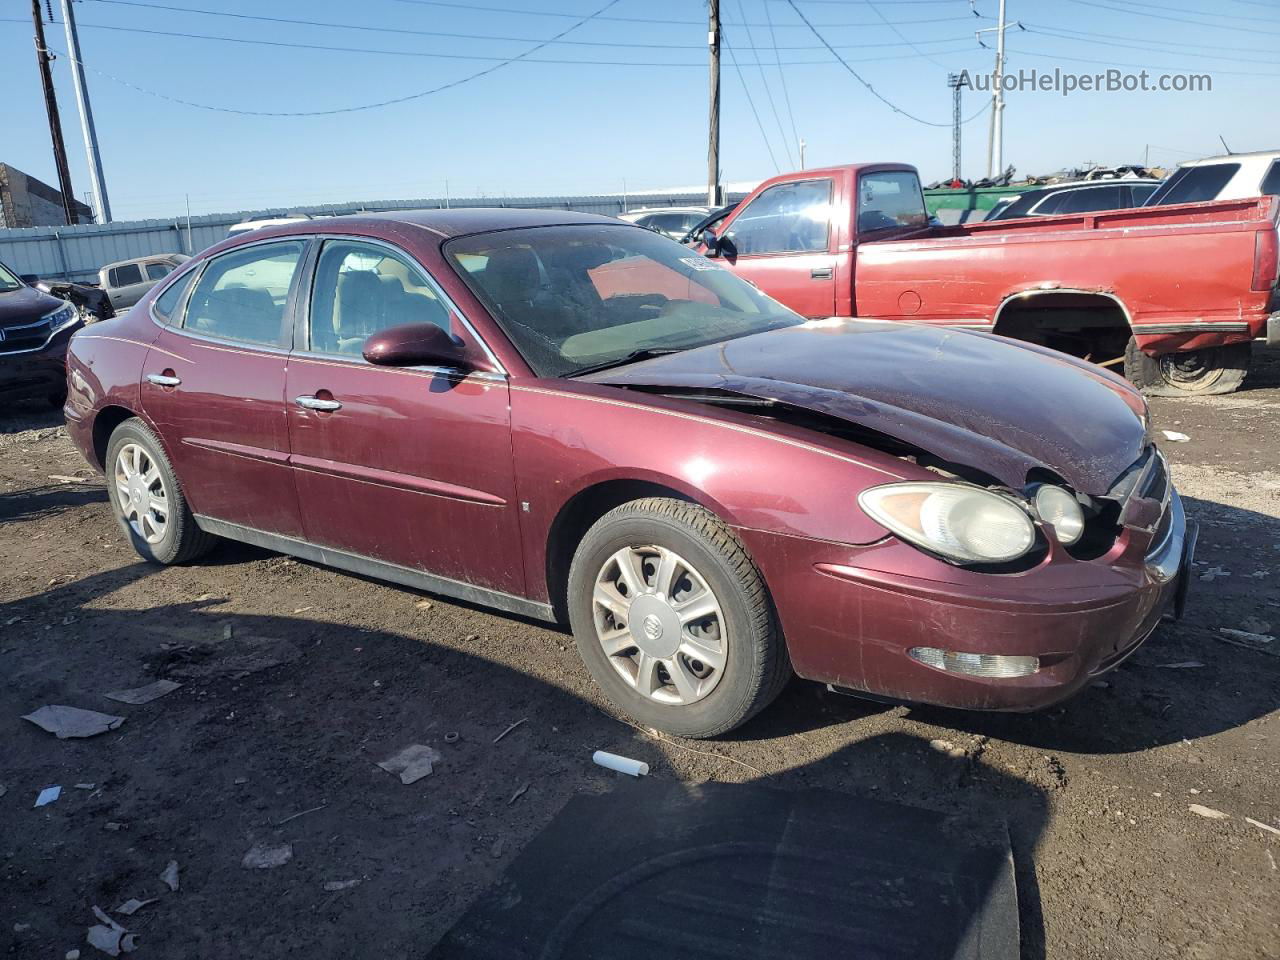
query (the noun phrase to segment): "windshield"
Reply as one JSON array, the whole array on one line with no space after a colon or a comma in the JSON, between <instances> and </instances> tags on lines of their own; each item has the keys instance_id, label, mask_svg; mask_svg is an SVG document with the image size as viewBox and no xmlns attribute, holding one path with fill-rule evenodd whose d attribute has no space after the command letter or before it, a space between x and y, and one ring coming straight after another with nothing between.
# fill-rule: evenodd
<instances>
[{"instance_id":1,"label":"windshield","mask_svg":"<svg viewBox=\"0 0 1280 960\"><path fill-rule=\"evenodd\" d=\"M803 322L802 318L710 260L648 230L621 225L591 224L512 230L459 238L445 245L451 263L487 307L532 368L539 376L561 376L626 360L636 353L687 349Z\"/></svg>"},{"instance_id":2,"label":"windshield","mask_svg":"<svg viewBox=\"0 0 1280 960\"><path fill-rule=\"evenodd\" d=\"M11 292L18 289L23 286L20 280L13 274L2 264L0 264L0 292Z\"/></svg>"}]
</instances>

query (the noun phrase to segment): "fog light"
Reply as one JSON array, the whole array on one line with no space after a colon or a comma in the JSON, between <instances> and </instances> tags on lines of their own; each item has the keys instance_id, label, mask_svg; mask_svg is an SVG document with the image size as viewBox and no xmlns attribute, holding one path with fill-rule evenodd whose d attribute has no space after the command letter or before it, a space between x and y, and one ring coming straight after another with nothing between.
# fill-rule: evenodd
<instances>
[{"instance_id":1,"label":"fog light","mask_svg":"<svg viewBox=\"0 0 1280 960\"><path fill-rule=\"evenodd\" d=\"M1039 671L1039 657L968 653L959 652L927 647L917 647L909 650L908 655L919 662L946 672L989 678L1012 678L1030 675Z\"/></svg>"}]
</instances>

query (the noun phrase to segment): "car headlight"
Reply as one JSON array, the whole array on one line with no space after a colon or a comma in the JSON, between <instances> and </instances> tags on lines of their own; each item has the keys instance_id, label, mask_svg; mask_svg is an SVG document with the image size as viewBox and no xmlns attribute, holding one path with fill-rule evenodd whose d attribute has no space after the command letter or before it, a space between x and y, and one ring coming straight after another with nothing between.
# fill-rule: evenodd
<instances>
[{"instance_id":1,"label":"car headlight","mask_svg":"<svg viewBox=\"0 0 1280 960\"><path fill-rule=\"evenodd\" d=\"M1062 544L1069 546L1077 542L1084 532L1085 522L1083 510L1074 496L1064 488L1046 484L1039 487L1035 492L1034 501L1036 512L1041 521L1053 527L1056 537Z\"/></svg>"},{"instance_id":2,"label":"car headlight","mask_svg":"<svg viewBox=\"0 0 1280 960\"><path fill-rule=\"evenodd\" d=\"M997 563L1012 560L1027 553L1035 543L1035 528L1027 511L1011 498L977 486L950 482L909 482L883 485L864 490L859 496L859 504L872 517L902 538L922 548L961 562Z\"/></svg>"},{"instance_id":3,"label":"car headlight","mask_svg":"<svg viewBox=\"0 0 1280 960\"><path fill-rule=\"evenodd\" d=\"M56 332L74 322L78 317L78 312L73 304L69 302L45 315L41 319L49 323L52 332Z\"/></svg>"}]
</instances>

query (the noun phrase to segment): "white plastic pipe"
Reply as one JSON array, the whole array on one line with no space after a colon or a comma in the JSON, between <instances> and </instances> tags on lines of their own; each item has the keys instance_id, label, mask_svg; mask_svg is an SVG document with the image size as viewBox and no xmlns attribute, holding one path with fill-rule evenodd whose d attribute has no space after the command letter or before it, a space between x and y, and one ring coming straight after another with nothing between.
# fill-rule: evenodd
<instances>
[{"instance_id":1,"label":"white plastic pipe","mask_svg":"<svg viewBox=\"0 0 1280 960\"><path fill-rule=\"evenodd\" d=\"M594 751L593 760L596 764L621 773L637 777L647 775L649 771L649 767L647 763L602 751Z\"/></svg>"}]
</instances>

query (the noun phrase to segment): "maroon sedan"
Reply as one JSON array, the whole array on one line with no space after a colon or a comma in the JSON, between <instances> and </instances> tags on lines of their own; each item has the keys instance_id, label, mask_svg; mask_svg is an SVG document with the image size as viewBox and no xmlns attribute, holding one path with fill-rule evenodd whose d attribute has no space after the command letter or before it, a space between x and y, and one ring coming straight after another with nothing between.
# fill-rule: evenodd
<instances>
[{"instance_id":1,"label":"maroon sedan","mask_svg":"<svg viewBox=\"0 0 1280 960\"><path fill-rule=\"evenodd\" d=\"M805 321L716 264L653 232L601 217L537 211L449 210L342 218L272 227L226 241L185 264L126 315L79 332L70 347L68 426L86 457L107 474L113 509L141 556L162 564L192 561L224 537L514 613L571 623L584 663L614 705L647 725L688 737L722 734L766 706L793 673L852 692L974 709L1029 710L1061 700L1128 656L1180 602L1193 535L1148 429L1145 401L1118 377L1062 354L984 334L851 320Z\"/></svg>"}]
</instances>

